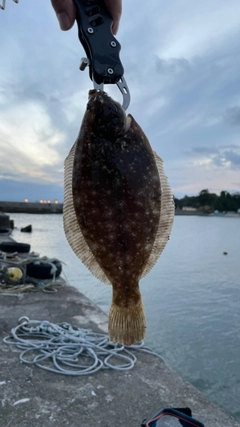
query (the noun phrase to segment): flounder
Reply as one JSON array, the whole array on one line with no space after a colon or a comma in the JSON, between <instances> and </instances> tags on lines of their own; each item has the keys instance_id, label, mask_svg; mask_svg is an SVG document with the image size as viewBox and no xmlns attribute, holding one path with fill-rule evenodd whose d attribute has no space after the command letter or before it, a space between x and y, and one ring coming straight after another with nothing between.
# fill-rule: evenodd
<instances>
[{"instance_id":1,"label":"flounder","mask_svg":"<svg viewBox=\"0 0 240 427\"><path fill-rule=\"evenodd\" d=\"M146 322L139 286L139 282L153 267L169 239L174 216L174 205L172 193L163 169L163 162L152 150L146 135L131 115L126 116L122 107L104 92L92 90L89 93L89 100L78 137L65 162L64 193L64 228L67 239L74 252L94 275L103 282L112 285L113 291L112 304L110 310L108 327L110 340L126 345L131 345L145 338Z\"/></svg>"}]
</instances>

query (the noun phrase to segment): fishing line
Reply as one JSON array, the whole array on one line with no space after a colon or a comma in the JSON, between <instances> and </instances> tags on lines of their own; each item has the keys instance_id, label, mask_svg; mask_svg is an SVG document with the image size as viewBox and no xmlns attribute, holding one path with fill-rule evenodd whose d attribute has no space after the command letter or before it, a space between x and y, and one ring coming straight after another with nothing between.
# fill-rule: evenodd
<instances>
[{"instance_id":1,"label":"fishing line","mask_svg":"<svg viewBox=\"0 0 240 427\"><path fill-rule=\"evenodd\" d=\"M3 339L5 344L14 345L21 350L20 357L20 362L30 365L34 365L47 371L65 375L78 376L92 374L102 369L111 369L119 371L124 371L132 369L137 361L137 357L133 353L135 350L148 353L157 357L164 361L162 357L147 347L145 347L143 342L130 347L110 342L107 334L101 333L95 333L88 329L75 328L69 323L65 322L57 324L46 321L30 320L25 316L20 318L16 327L11 330L11 334Z\"/></svg>"}]
</instances>

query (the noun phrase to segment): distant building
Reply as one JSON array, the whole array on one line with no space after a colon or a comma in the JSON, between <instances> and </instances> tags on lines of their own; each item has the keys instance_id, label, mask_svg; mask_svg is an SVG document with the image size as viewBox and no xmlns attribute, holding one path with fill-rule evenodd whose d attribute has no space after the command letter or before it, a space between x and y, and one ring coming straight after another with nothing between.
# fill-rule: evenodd
<instances>
[{"instance_id":1,"label":"distant building","mask_svg":"<svg viewBox=\"0 0 240 427\"><path fill-rule=\"evenodd\" d=\"M190 207L186 206L181 208L183 209L181 210L186 211L196 211L198 210L194 207Z\"/></svg>"}]
</instances>

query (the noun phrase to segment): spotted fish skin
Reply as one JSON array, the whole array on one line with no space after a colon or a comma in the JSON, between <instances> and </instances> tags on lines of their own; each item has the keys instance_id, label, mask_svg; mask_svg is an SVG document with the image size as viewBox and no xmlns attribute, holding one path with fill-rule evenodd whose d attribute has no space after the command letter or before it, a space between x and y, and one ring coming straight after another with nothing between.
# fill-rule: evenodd
<instances>
[{"instance_id":1,"label":"spotted fish skin","mask_svg":"<svg viewBox=\"0 0 240 427\"><path fill-rule=\"evenodd\" d=\"M148 261L154 251L160 222L162 192L159 173L154 154L146 136L132 116L126 117L125 112L120 105L103 92L90 91L90 97L77 141L75 145L72 175L72 202L77 223L91 257L91 262L85 261L86 265L93 271L101 270L104 276L113 288L113 297L109 317L109 339L129 346L145 338L146 323L139 287L139 281L146 272Z\"/></svg>"}]
</instances>

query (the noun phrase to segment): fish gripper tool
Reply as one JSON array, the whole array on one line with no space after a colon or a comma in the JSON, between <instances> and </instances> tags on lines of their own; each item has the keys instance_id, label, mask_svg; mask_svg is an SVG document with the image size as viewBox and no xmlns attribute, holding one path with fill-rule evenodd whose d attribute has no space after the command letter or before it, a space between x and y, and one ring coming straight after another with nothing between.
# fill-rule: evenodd
<instances>
[{"instance_id":1,"label":"fish gripper tool","mask_svg":"<svg viewBox=\"0 0 240 427\"><path fill-rule=\"evenodd\" d=\"M4 10L6 5L6 0L2 0L2 4L0 4L0 9ZM19 0L12 0L16 3L19 3Z\"/></svg>"},{"instance_id":2,"label":"fish gripper tool","mask_svg":"<svg viewBox=\"0 0 240 427\"><path fill-rule=\"evenodd\" d=\"M130 93L123 75L124 69L120 60L119 55L121 49L121 45L113 35L111 30L113 21L105 5L104 0L73 0L76 7L76 18L78 26L78 31L79 39L82 44L88 58L82 58L80 66L80 70L84 70L89 65L89 74L90 78L93 82L94 88L98 90L103 90L104 84L116 84L123 96L123 107L126 111L130 103Z\"/></svg>"}]
</instances>

